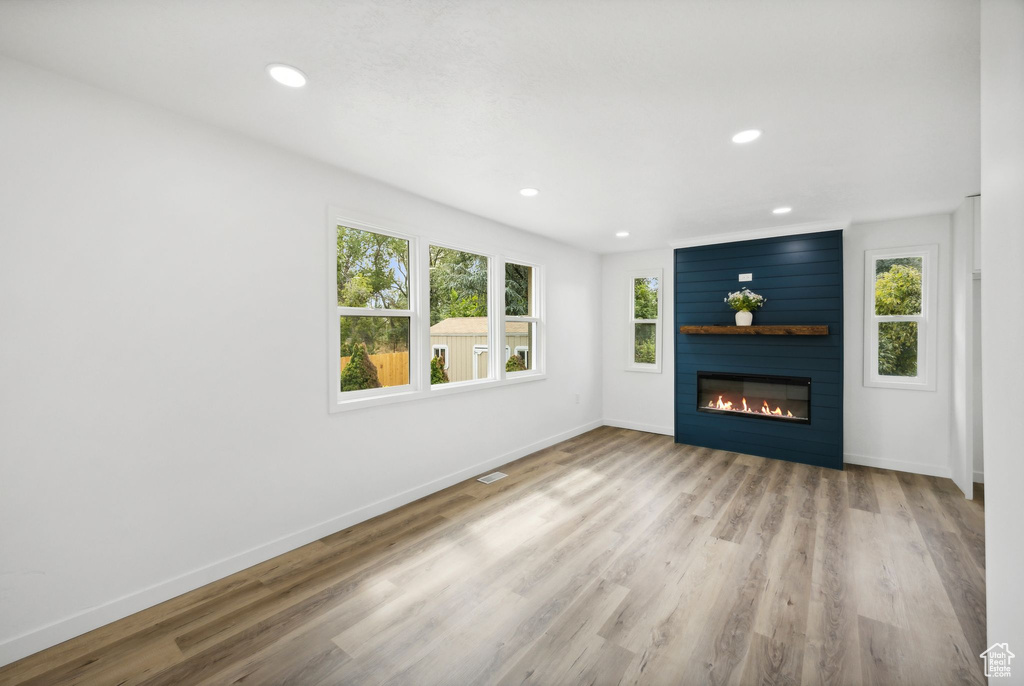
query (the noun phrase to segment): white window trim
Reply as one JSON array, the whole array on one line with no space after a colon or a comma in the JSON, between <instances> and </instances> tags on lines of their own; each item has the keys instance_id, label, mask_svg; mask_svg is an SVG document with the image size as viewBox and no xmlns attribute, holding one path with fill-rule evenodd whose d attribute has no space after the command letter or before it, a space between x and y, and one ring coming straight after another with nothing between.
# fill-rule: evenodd
<instances>
[{"instance_id":1,"label":"white window trim","mask_svg":"<svg viewBox=\"0 0 1024 686\"><path fill-rule=\"evenodd\" d=\"M473 254L487 259L488 277L487 281L488 287L488 333L487 338L489 347L496 340L495 333L496 318L494 311L494 296L496 273L495 265L499 261L496 255L474 247L434 240L425 240L422 265L425 276L423 290L423 298L422 311L430 312L429 293L429 252L432 247ZM499 379L495 372L492 360L488 360L488 377L484 379L478 379L477 356L474 346L473 363L473 379L471 380L432 385L428 382L426 386L428 392L435 392L447 388ZM430 336L428 324L424 333L428 341Z\"/></svg>"},{"instance_id":2,"label":"white window trim","mask_svg":"<svg viewBox=\"0 0 1024 686\"><path fill-rule=\"evenodd\" d=\"M627 312L629 324L627 335L627 349L626 370L637 372L662 373L662 322L664 318L664 281L662 269L630 271L628 282L627 303ZM635 279L652 278L658 278L658 319L635 319ZM635 362L635 324L655 323L656 360L654 364Z\"/></svg>"},{"instance_id":3,"label":"white window trim","mask_svg":"<svg viewBox=\"0 0 1024 686\"><path fill-rule=\"evenodd\" d=\"M532 324L531 331L531 344L533 351L533 365L528 369L516 372L507 372L505 368L510 353L507 344L505 359L500 362L501 379L521 379L533 377L544 377L546 373L544 368L545 358L543 351L546 341L546 327L544 317L545 302L544 277L544 270L538 263L512 256L505 256L500 265L501 285L501 293L499 313L500 317L500 330L504 339L507 322L523 322ZM533 301L530 305L534 316L512 316L506 314L504 279L506 262L531 268Z\"/></svg>"},{"instance_id":4,"label":"white window trim","mask_svg":"<svg viewBox=\"0 0 1024 686\"><path fill-rule=\"evenodd\" d=\"M448 243L413 233L398 225L399 231L357 218L335 207L329 207L326 236L328 307L327 347L328 410L330 414L377 406L546 379L546 374L539 370L514 374L505 378L505 361L493 356L489 363L492 378L431 386L429 372L429 362L432 355L428 318L419 314L429 311L429 245L470 252L487 257L489 261L488 339L492 347L504 339L504 260L533 267L537 318L532 318L543 326L543 269L539 264L513 256L503 256L473 247ZM337 229L338 225L391 236L410 241L410 310L387 310L337 307ZM340 315L410 317L410 383L402 386L344 392L340 391ZM542 341L535 342L539 349Z\"/></svg>"},{"instance_id":5,"label":"white window trim","mask_svg":"<svg viewBox=\"0 0 1024 686\"><path fill-rule=\"evenodd\" d=\"M444 365L443 369L447 371L450 365L449 346L444 344L431 344L431 357L437 357L436 352L440 350L444 350Z\"/></svg>"},{"instance_id":6,"label":"white window trim","mask_svg":"<svg viewBox=\"0 0 1024 686\"><path fill-rule=\"evenodd\" d=\"M914 390L935 391L937 378L937 334L939 249L937 244L865 251L864 344L864 386L869 387ZM875 316L875 264L877 260L902 257L922 257L922 310L920 315ZM888 321L912 321L918 323L918 377L881 376L878 372L878 323Z\"/></svg>"},{"instance_id":7,"label":"white window trim","mask_svg":"<svg viewBox=\"0 0 1024 686\"><path fill-rule=\"evenodd\" d=\"M416 374L412 366L416 348L415 332L419 323L415 306L418 288L416 259L418 240L413 236L362 222L334 215L328 233L330 274L329 284L330 290L329 307L331 314L328 327L329 345L330 374L328 375L333 404L339 405L359 402L376 401L385 396L391 397L407 394L415 390L417 386ZM409 242L409 295L410 309L387 309L344 307L337 305L337 229L339 225L398 238ZM340 316L365 316L409 318L409 337L410 383L400 386L344 392L340 391Z\"/></svg>"}]
</instances>

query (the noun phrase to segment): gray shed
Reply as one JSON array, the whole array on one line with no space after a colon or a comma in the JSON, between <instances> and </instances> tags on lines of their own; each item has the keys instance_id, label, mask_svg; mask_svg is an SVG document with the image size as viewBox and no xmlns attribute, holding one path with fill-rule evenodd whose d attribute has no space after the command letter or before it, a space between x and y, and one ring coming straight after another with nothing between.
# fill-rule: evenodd
<instances>
[{"instance_id":1,"label":"gray shed","mask_svg":"<svg viewBox=\"0 0 1024 686\"><path fill-rule=\"evenodd\" d=\"M450 382L465 381L487 377L489 355L488 342L488 319L484 317L460 317L442 320L430 327L430 339L433 357L442 357ZM504 361L514 354L522 357L528 369L532 366L529 324L525 322L506 322Z\"/></svg>"}]
</instances>

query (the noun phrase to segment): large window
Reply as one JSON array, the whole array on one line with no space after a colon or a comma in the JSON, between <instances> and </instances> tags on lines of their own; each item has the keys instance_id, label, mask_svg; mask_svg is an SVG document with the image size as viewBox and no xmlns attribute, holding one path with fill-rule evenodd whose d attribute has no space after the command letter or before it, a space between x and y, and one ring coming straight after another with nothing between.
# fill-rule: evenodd
<instances>
[{"instance_id":1,"label":"large window","mask_svg":"<svg viewBox=\"0 0 1024 686\"><path fill-rule=\"evenodd\" d=\"M344 394L353 393L369 396L380 394L385 389L410 386L410 347L413 313L410 294L412 280L411 239L397 235L338 224L336 228L336 287L338 326L338 391Z\"/></svg>"},{"instance_id":2,"label":"large window","mask_svg":"<svg viewBox=\"0 0 1024 686\"><path fill-rule=\"evenodd\" d=\"M629 317L627 369L634 371L661 372L661 355L662 273L660 269L633 273L630 277L628 297L629 301Z\"/></svg>"},{"instance_id":3,"label":"large window","mask_svg":"<svg viewBox=\"0 0 1024 686\"><path fill-rule=\"evenodd\" d=\"M936 306L937 260L937 245L880 251L866 252L865 343L865 386L935 390L935 358L936 340L934 334Z\"/></svg>"},{"instance_id":4,"label":"large window","mask_svg":"<svg viewBox=\"0 0 1024 686\"><path fill-rule=\"evenodd\" d=\"M542 326L539 267L453 246L441 245L348 219L331 221L329 238L332 257L330 266L331 312L328 349L331 411L419 398L480 387L543 378L543 357L539 346Z\"/></svg>"},{"instance_id":5,"label":"large window","mask_svg":"<svg viewBox=\"0 0 1024 686\"><path fill-rule=\"evenodd\" d=\"M504 367L506 374L517 375L523 372L539 371L536 363L541 321L539 316L537 294L539 290L537 279L538 270L533 266L507 261L504 266L505 332L505 356Z\"/></svg>"}]
</instances>

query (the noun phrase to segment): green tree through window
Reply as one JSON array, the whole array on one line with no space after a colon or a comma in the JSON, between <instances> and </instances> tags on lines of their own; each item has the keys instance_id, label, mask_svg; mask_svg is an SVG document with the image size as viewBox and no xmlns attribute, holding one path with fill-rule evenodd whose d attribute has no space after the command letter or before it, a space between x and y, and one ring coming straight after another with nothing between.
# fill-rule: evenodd
<instances>
[{"instance_id":1,"label":"green tree through window","mask_svg":"<svg viewBox=\"0 0 1024 686\"><path fill-rule=\"evenodd\" d=\"M633 363L638 364L657 364L657 326L656 321L659 317L659 305L658 300L659 278L652 276L633 278Z\"/></svg>"},{"instance_id":2,"label":"green tree through window","mask_svg":"<svg viewBox=\"0 0 1024 686\"><path fill-rule=\"evenodd\" d=\"M922 311L922 257L906 257L900 258L877 260L875 264L875 314L879 316L905 316L920 315ZM878 373L882 376L916 377L918 373L919 328L917 321L878 321Z\"/></svg>"},{"instance_id":3,"label":"green tree through window","mask_svg":"<svg viewBox=\"0 0 1024 686\"><path fill-rule=\"evenodd\" d=\"M365 345L360 345L355 347L350 360L341 373L341 391L347 391L361 390L381 387L376 368L368 357Z\"/></svg>"},{"instance_id":4,"label":"green tree through window","mask_svg":"<svg viewBox=\"0 0 1024 686\"><path fill-rule=\"evenodd\" d=\"M513 263L505 263L505 288L506 314L510 316L531 316L530 306L532 267Z\"/></svg>"},{"instance_id":5,"label":"green tree through window","mask_svg":"<svg viewBox=\"0 0 1024 686\"><path fill-rule=\"evenodd\" d=\"M658 279L654 277L648 278L640 278L634 279L634 319L658 319Z\"/></svg>"},{"instance_id":6,"label":"green tree through window","mask_svg":"<svg viewBox=\"0 0 1024 686\"><path fill-rule=\"evenodd\" d=\"M656 355L656 324L635 324L634 359L635 363L648 364L656 364L657 360Z\"/></svg>"},{"instance_id":7,"label":"green tree through window","mask_svg":"<svg viewBox=\"0 0 1024 686\"><path fill-rule=\"evenodd\" d=\"M409 242L403 239L339 225L337 236L337 292L338 306L376 309L409 309ZM340 318L340 337L342 354L351 353L357 346L365 346L368 354L408 351L409 321L382 317L366 317L344 316Z\"/></svg>"},{"instance_id":8,"label":"green tree through window","mask_svg":"<svg viewBox=\"0 0 1024 686\"><path fill-rule=\"evenodd\" d=\"M441 247L431 246L429 251L430 285L430 321L431 325L448 318L459 317L486 317L488 312L487 302L488 262L486 257L467 252Z\"/></svg>"},{"instance_id":9,"label":"green tree through window","mask_svg":"<svg viewBox=\"0 0 1024 686\"><path fill-rule=\"evenodd\" d=\"M350 307L366 307L378 309L409 309L409 245L407 240L347 227L339 226L337 241L338 256L337 271L338 305Z\"/></svg>"},{"instance_id":10,"label":"green tree through window","mask_svg":"<svg viewBox=\"0 0 1024 686\"><path fill-rule=\"evenodd\" d=\"M431 358L430 366L431 382L432 385L438 384L449 383L449 378L445 370L443 360L439 357L435 356Z\"/></svg>"},{"instance_id":11,"label":"green tree through window","mask_svg":"<svg viewBox=\"0 0 1024 686\"><path fill-rule=\"evenodd\" d=\"M876 271L875 292L875 314L880 315L916 315L921 313L922 295L922 283L921 258L900 258L916 260L917 264L893 264L883 271ZM881 265L889 260L879 260L876 269Z\"/></svg>"}]
</instances>

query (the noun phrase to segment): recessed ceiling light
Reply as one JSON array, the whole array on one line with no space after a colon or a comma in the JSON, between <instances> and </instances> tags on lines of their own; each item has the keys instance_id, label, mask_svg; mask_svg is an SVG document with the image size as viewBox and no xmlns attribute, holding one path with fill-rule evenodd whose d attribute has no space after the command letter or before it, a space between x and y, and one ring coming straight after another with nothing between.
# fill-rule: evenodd
<instances>
[{"instance_id":1,"label":"recessed ceiling light","mask_svg":"<svg viewBox=\"0 0 1024 686\"><path fill-rule=\"evenodd\" d=\"M762 132L756 129L751 129L739 132L732 137L732 141L735 143L746 143L751 142L760 137Z\"/></svg>"},{"instance_id":2,"label":"recessed ceiling light","mask_svg":"<svg viewBox=\"0 0 1024 686\"><path fill-rule=\"evenodd\" d=\"M539 190L535 188L524 188L520 190L520 195L527 197L533 197L539 195Z\"/></svg>"},{"instance_id":3,"label":"recessed ceiling light","mask_svg":"<svg viewBox=\"0 0 1024 686\"><path fill-rule=\"evenodd\" d=\"M630 236L629 232L625 231L618 231L620 232L616 232L615 236L620 238L624 238Z\"/></svg>"},{"instance_id":4,"label":"recessed ceiling light","mask_svg":"<svg viewBox=\"0 0 1024 686\"><path fill-rule=\"evenodd\" d=\"M783 214L787 214L791 212L793 208L786 206L782 207L779 207L772 210L773 214L779 215Z\"/></svg>"},{"instance_id":5,"label":"recessed ceiling light","mask_svg":"<svg viewBox=\"0 0 1024 686\"><path fill-rule=\"evenodd\" d=\"M281 84L289 87L298 88L307 84L307 76L301 71L294 67L283 64L271 64L267 66L267 73L276 81Z\"/></svg>"}]
</instances>

